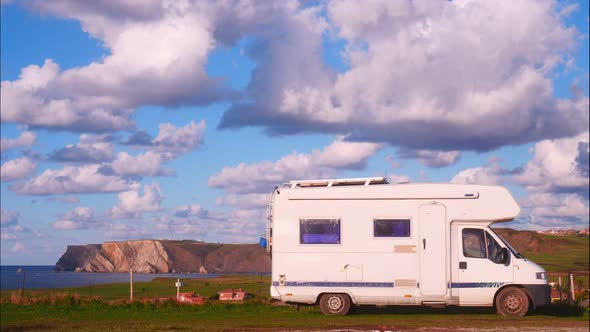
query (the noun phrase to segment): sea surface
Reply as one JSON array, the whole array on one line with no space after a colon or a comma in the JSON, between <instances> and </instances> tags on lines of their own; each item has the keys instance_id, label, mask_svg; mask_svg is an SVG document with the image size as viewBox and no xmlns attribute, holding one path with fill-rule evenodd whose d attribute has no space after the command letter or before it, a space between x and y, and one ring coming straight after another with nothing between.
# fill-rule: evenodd
<instances>
[{"instance_id":1,"label":"sea surface","mask_svg":"<svg viewBox=\"0 0 590 332\"><path fill-rule=\"evenodd\" d=\"M7 290L23 288L23 282L25 289L40 288L66 288L125 282L129 282L129 273L104 273L82 272L57 272L53 271L54 266L50 265L38 266L14 266L2 265L0 268L0 290ZM218 276L217 274L195 274L197 273L185 274L162 273L156 274L146 274L134 273L134 281L139 282L146 281L150 281L156 278L174 278L185 279L210 278Z\"/></svg>"}]
</instances>

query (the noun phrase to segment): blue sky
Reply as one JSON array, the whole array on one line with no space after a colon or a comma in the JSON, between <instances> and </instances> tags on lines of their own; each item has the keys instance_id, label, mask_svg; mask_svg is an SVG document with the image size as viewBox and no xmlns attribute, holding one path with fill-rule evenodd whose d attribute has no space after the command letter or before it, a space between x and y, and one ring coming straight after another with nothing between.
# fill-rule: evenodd
<instances>
[{"instance_id":1,"label":"blue sky","mask_svg":"<svg viewBox=\"0 0 590 332\"><path fill-rule=\"evenodd\" d=\"M299 3L295 1L170 2L154 0L130 7L126 1L87 3L52 1L3 2L1 9L2 173L1 196L2 217L1 264L53 264L70 244L98 243L110 240L154 238L194 239L215 242L252 243L265 231L265 204L273 187L293 179L386 176L392 181L472 183L505 185L514 193L524 211L509 227L524 229L588 228L588 2L523 1L516 4L496 2L458 1L444 3L323 1Z\"/></svg>"}]
</instances>

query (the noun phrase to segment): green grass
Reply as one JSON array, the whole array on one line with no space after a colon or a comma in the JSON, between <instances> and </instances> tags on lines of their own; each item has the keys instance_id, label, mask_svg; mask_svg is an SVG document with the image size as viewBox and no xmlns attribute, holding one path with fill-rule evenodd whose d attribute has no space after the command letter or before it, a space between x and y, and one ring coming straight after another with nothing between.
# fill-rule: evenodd
<instances>
[{"instance_id":1,"label":"green grass","mask_svg":"<svg viewBox=\"0 0 590 332\"><path fill-rule=\"evenodd\" d=\"M218 291L229 288L243 288L253 295L254 298L268 299L269 295L270 281L270 276L234 275L226 275L215 278L201 279L181 279L184 284L180 292L194 292L204 297L208 298L216 296ZM34 289L25 291L25 296L42 296L45 294L54 293L77 294L83 297L99 297L104 301L125 300L129 298L129 283L113 283L115 284L97 285L75 288L49 289ZM138 300L144 299L176 297L176 289L174 286L176 279L164 278L156 278L149 282L134 282L134 298ZM10 297L16 291L4 290L0 292L0 298L4 299Z\"/></svg>"},{"instance_id":2,"label":"green grass","mask_svg":"<svg viewBox=\"0 0 590 332\"><path fill-rule=\"evenodd\" d=\"M539 314L533 314L524 318L512 319L498 316L489 309L475 309L455 308L443 309L392 307L388 308L366 307L359 309L357 313L342 317L329 317L322 315L316 307L302 307L299 311L292 307L276 306L260 303L232 304L210 304L201 306L179 305L168 303L159 305L136 303L132 304L108 305L96 301L79 305L69 304L59 304L51 306L44 304L22 305L2 303L1 330L21 328L30 329L72 330L89 331L101 330L106 331L134 330L151 331L176 330L204 330L208 331L232 329L276 329L288 327L301 329L338 328L381 328L385 327L398 329L424 327L468 328L515 327L550 327L558 329L571 327L588 328L588 314L581 316L570 316L562 313L561 317Z\"/></svg>"},{"instance_id":3,"label":"green grass","mask_svg":"<svg viewBox=\"0 0 590 332\"><path fill-rule=\"evenodd\" d=\"M407 329L444 327L449 328L460 328L504 327L527 328L543 327L558 330L564 328L588 329L588 311L580 312L568 307L553 307L534 312L525 318L511 319L498 316L491 308L455 308L437 309L417 307L361 307L347 317L329 317L322 315L317 307L301 307L299 311L295 307L271 305L268 298L269 277L238 275L230 275L217 278L185 280L183 291L193 291L207 297L214 297L219 290L227 288L243 288L254 294L254 298L244 303L221 303L213 301L201 306L181 305L167 298L175 297L174 279L159 278L152 281L135 284L135 301L127 304L129 284L117 284L65 289L27 290L25 294L24 304L18 304L18 291L2 291L1 296L1 313L0 326L2 331L19 330L106 331L168 331L201 330L205 331L245 329L253 330L294 328L301 329L343 328L376 329Z\"/></svg>"},{"instance_id":4,"label":"green grass","mask_svg":"<svg viewBox=\"0 0 590 332\"><path fill-rule=\"evenodd\" d=\"M564 236L544 235L549 239L556 239L558 243L551 252L545 253L523 252L524 256L540 265L548 271L555 272L586 271L587 274L590 267L590 256L589 247L590 237L586 236Z\"/></svg>"}]
</instances>

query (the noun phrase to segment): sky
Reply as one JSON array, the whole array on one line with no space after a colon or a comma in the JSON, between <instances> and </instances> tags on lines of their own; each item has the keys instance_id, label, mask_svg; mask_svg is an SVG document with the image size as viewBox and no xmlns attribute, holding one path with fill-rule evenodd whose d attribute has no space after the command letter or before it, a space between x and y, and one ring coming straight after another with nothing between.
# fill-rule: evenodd
<instances>
[{"instance_id":1,"label":"sky","mask_svg":"<svg viewBox=\"0 0 590 332\"><path fill-rule=\"evenodd\" d=\"M138 239L184 239L228 243L253 243L264 234L268 201L273 188L291 180L385 176L392 182L444 182L507 186L523 209L519 217L505 226L518 229L587 228L589 221L589 33L588 2L536 0L508 1L358 1L348 0L302 1L193 0L1 1L1 265L54 264L69 245Z\"/></svg>"}]
</instances>

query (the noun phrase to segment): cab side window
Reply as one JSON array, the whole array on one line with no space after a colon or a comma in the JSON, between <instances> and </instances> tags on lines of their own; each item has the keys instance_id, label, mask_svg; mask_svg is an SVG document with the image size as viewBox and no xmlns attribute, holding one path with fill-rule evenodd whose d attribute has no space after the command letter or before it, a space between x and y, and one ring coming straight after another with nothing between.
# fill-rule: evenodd
<instances>
[{"instance_id":1,"label":"cab side window","mask_svg":"<svg viewBox=\"0 0 590 332\"><path fill-rule=\"evenodd\" d=\"M466 229L468 228L462 230L463 254L465 257L478 258L486 258L486 251L484 234L484 230L480 229Z\"/></svg>"},{"instance_id":2,"label":"cab side window","mask_svg":"<svg viewBox=\"0 0 590 332\"><path fill-rule=\"evenodd\" d=\"M486 241L487 243L487 247L488 259L489 259L493 262L498 264L503 263L502 260L502 256L500 252L502 248L494 238L487 232L485 232Z\"/></svg>"}]
</instances>

